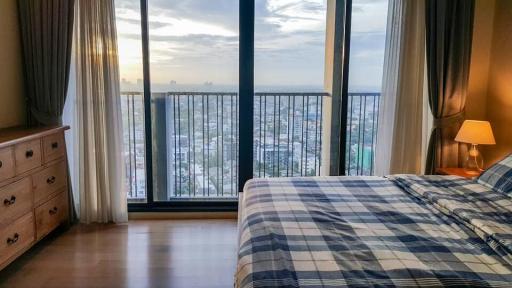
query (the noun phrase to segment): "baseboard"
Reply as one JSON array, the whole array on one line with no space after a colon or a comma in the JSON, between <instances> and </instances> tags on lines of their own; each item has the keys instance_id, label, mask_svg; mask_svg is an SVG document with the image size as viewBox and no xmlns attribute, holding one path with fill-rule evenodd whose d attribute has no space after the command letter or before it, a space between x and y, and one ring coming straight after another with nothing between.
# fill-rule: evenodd
<instances>
[{"instance_id":1,"label":"baseboard","mask_svg":"<svg viewBox=\"0 0 512 288\"><path fill-rule=\"evenodd\" d=\"M172 220L181 219L237 219L237 212L129 212L128 215L129 220L159 220L174 219Z\"/></svg>"}]
</instances>

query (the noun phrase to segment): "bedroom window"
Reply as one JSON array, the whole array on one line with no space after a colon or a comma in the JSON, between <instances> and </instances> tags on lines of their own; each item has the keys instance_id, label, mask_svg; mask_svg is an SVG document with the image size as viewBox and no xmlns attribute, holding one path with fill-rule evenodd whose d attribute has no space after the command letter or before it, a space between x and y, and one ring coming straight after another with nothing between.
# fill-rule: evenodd
<instances>
[{"instance_id":1,"label":"bedroom window","mask_svg":"<svg viewBox=\"0 0 512 288\"><path fill-rule=\"evenodd\" d=\"M255 18L254 69L255 94L254 105L254 177L314 176L320 175L322 136L322 111L324 98L330 95L324 90L324 75L327 2L322 0L303 0L280 1L256 0Z\"/></svg>"},{"instance_id":2,"label":"bedroom window","mask_svg":"<svg viewBox=\"0 0 512 288\"><path fill-rule=\"evenodd\" d=\"M141 17L140 1L126 0L116 0L116 19L118 43L121 97L121 103L123 126L123 137L125 156L125 181L127 189L127 198L130 203L139 202L146 202L146 168L144 108L143 65Z\"/></svg>"},{"instance_id":3,"label":"bedroom window","mask_svg":"<svg viewBox=\"0 0 512 288\"><path fill-rule=\"evenodd\" d=\"M123 123L127 192L130 210L176 209L189 210L216 207L236 208L238 173L238 97L239 13L238 0L208 1L197 0L177 1L137 0L116 0L116 16L119 44L119 51L123 108Z\"/></svg>"},{"instance_id":4,"label":"bedroom window","mask_svg":"<svg viewBox=\"0 0 512 288\"><path fill-rule=\"evenodd\" d=\"M344 48L334 44L341 43L337 37L351 33L340 33L349 14L352 0L253 0L179 1L135 0L116 0L116 6L123 108L123 123L127 191L130 211L161 210L236 210L237 194L247 179L258 177L304 176L350 174L355 171L351 163L366 163L372 157L375 123L364 121L356 128L350 121L375 114L376 110L364 110L358 117L350 114L371 104L354 105L355 98L370 100L365 93L378 93L380 88L372 85L370 90L360 91L354 84L360 75L379 70L379 45L372 50L375 31L363 29L376 23L379 30L386 13L368 14L382 8L386 0L371 2L353 0L355 5L352 46L351 66L349 94L342 94L340 88L329 81L343 82L338 73L344 64L334 56L333 50ZM343 96L350 99L347 134L340 129L342 122L333 113ZM342 151L347 146L347 163L335 151ZM343 137L330 133L337 128L347 141L332 141ZM370 84L377 83L378 73L366 79ZM371 169L363 168L359 174L371 174ZM333 34L335 22L342 27ZM379 96L372 96L375 104Z\"/></svg>"},{"instance_id":5,"label":"bedroom window","mask_svg":"<svg viewBox=\"0 0 512 288\"><path fill-rule=\"evenodd\" d=\"M238 81L238 44L239 40L238 23L238 0L210 1L198 0L176 1L156 1L148 0L149 51L150 73L153 176L153 201L231 200L237 197L237 173Z\"/></svg>"},{"instance_id":6,"label":"bedroom window","mask_svg":"<svg viewBox=\"0 0 512 288\"><path fill-rule=\"evenodd\" d=\"M345 175L373 175L376 141L379 111L379 106L383 76L384 55L386 36L387 22L388 0L377 0L373 1L353 0L352 5L350 37L350 51L348 76L346 148Z\"/></svg>"}]
</instances>

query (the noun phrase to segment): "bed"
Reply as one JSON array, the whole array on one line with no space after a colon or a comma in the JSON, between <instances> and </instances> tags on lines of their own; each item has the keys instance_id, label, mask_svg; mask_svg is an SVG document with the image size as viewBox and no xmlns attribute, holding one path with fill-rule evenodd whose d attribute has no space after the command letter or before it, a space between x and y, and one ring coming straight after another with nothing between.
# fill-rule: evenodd
<instances>
[{"instance_id":1,"label":"bed","mask_svg":"<svg viewBox=\"0 0 512 288\"><path fill-rule=\"evenodd\" d=\"M480 183L455 176L428 176L396 175L385 177L323 177L255 179L248 182L241 196L239 214L239 246L237 271L235 277L235 287L387 287L391 286L412 287L420 286L431 287L445 286L512 287L512 197Z\"/></svg>"}]
</instances>

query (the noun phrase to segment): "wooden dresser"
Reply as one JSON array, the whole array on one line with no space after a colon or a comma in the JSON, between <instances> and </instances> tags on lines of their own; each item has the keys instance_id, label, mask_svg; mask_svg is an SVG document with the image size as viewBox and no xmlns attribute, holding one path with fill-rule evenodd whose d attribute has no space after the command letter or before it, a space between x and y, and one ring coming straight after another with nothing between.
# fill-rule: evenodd
<instances>
[{"instance_id":1,"label":"wooden dresser","mask_svg":"<svg viewBox=\"0 0 512 288\"><path fill-rule=\"evenodd\" d=\"M66 149L64 138L64 131L70 128L66 127L59 127L28 129L12 128L0 130L0 269L2 269L50 232L69 219Z\"/></svg>"}]
</instances>

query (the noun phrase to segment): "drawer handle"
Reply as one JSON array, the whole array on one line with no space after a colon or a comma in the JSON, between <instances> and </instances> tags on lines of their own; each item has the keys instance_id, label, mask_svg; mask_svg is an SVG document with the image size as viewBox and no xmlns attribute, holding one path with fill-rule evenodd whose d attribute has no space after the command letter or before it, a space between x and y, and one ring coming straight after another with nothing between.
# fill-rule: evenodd
<instances>
[{"instance_id":1,"label":"drawer handle","mask_svg":"<svg viewBox=\"0 0 512 288\"><path fill-rule=\"evenodd\" d=\"M0 169L3 165L3 163L0 159Z\"/></svg>"},{"instance_id":2,"label":"drawer handle","mask_svg":"<svg viewBox=\"0 0 512 288\"><path fill-rule=\"evenodd\" d=\"M58 142L54 142L51 144L51 148L53 149L57 149L58 147Z\"/></svg>"},{"instance_id":3,"label":"drawer handle","mask_svg":"<svg viewBox=\"0 0 512 288\"><path fill-rule=\"evenodd\" d=\"M57 207L53 207L53 208L49 210L49 214L52 215L56 214L58 210L58 208Z\"/></svg>"},{"instance_id":4,"label":"drawer handle","mask_svg":"<svg viewBox=\"0 0 512 288\"><path fill-rule=\"evenodd\" d=\"M5 206L9 206L15 203L16 199L16 198L13 194L10 199L4 199L4 204Z\"/></svg>"},{"instance_id":5,"label":"drawer handle","mask_svg":"<svg viewBox=\"0 0 512 288\"><path fill-rule=\"evenodd\" d=\"M8 245L11 245L15 243L19 240L19 234L17 233L16 232L13 236L13 238L8 238L6 242L7 242Z\"/></svg>"},{"instance_id":6,"label":"drawer handle","mask_svg":"<svg viewBox=\"0 0 512 288\"><path fill-rule=\"evenodd\" d=\"M50 185L54 183L55 183L56 179L56 177L54 176L52 176L48 178L46 182L48 182L46 183Z\"/></svg>"},{"instance_id":7,"label":"drawer handle","mask_svg":"<svg viewBox=\"0 0 512 288\"><path fill-rule=\"evenodd\" d=\"M34 153L33 150L27 150L25 155L27 159L28 158L31 158L32 157Z\"/></svg>"}]
</instances>

